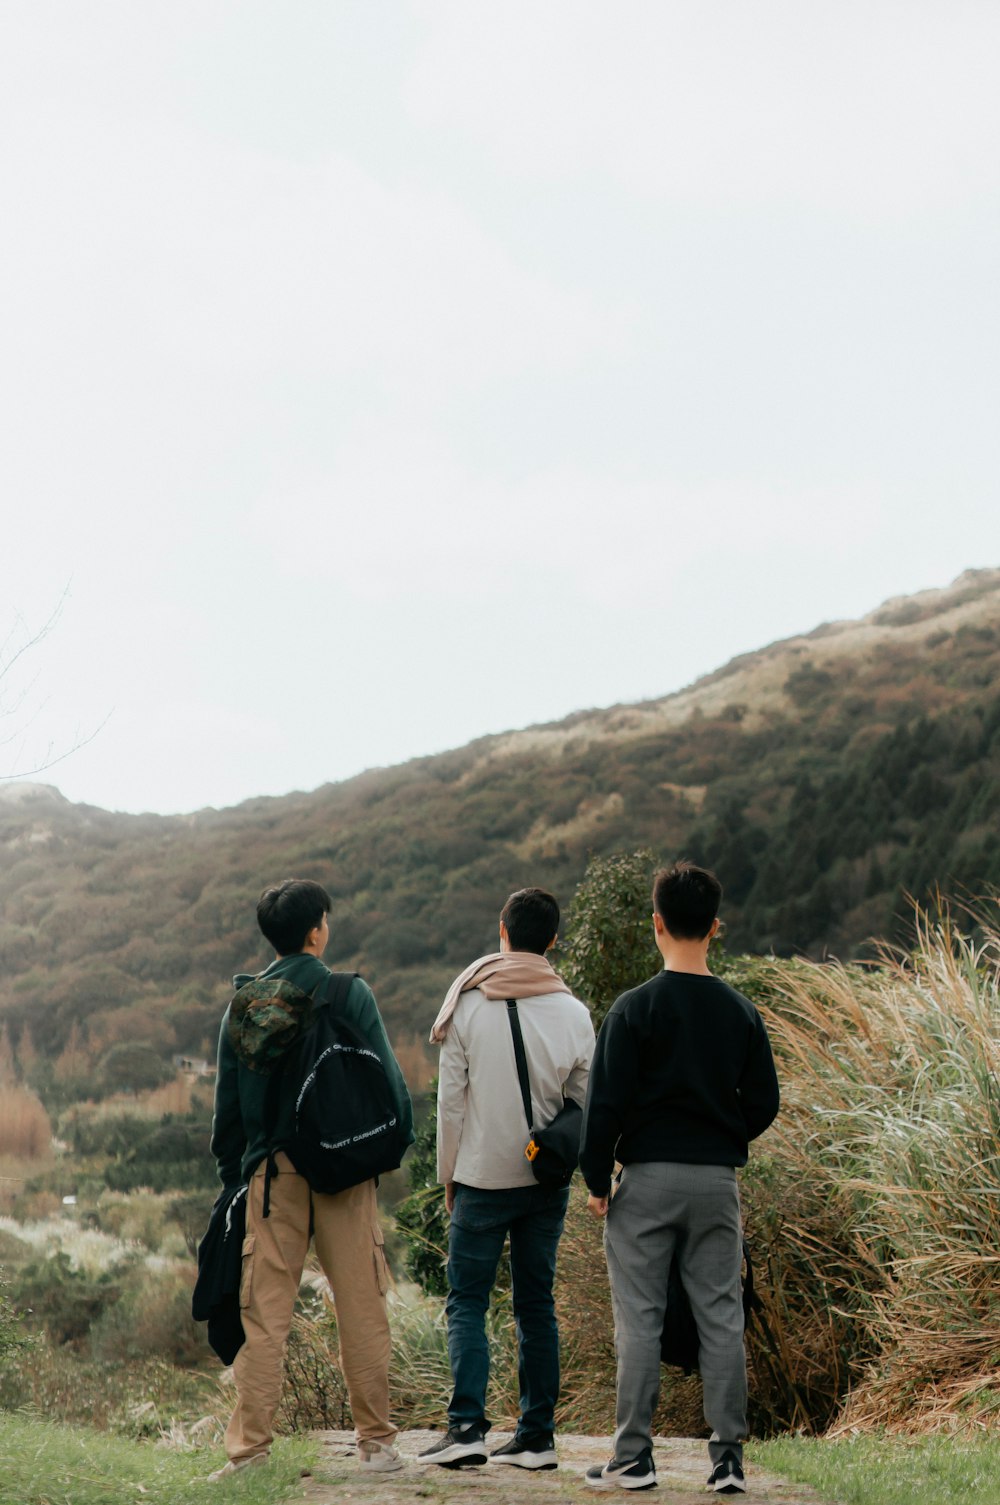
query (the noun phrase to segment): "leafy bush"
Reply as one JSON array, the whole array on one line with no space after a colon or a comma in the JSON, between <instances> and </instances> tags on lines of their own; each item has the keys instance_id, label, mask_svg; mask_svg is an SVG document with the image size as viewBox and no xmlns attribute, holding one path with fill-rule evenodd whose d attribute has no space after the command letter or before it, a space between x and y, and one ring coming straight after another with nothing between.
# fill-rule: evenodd
<instances>
[{"instance_id":1,"label":"leafy bush","mask_svg":"<svg viewBox=\"0 0 1000 1505\"><path fill-rule=\"evenodd\" d=\"M625 990L636 985L655 973L662 964L654 940L650 918L652 881L657 864L652 852L645 850L605 857L593 857L573 898L558 966L561 974L577 996L589 1004L597 1028L616 998Z\"/></svg>"},{"instance_id":2,"label":"leafy bush","mask_svg":"<svg viewBox=\"0 0 1000 1505\"><path fill-rule=\"evenodd\" d=\"M107 1090L137 1092L161 1086L173 1076L174 1070L171 1064L153 1047L140 1042L114 1044L104 1055L97 1066L99 1079Z\"/></svg>"},{"instance_id":3,"label":"leafy bush","mask_svg":"<svg viewBox=\"0 0 1000 1505\"><path fill-rule=\"evenodd\" d=\"M104 1308L89 1328L89 1350L96 1360L108 1363L129 1363L138 1359L160 1360L176 1367L188 1367L202 1363L210 1357L204 1325L195 1324L191 1315L191 1296L194 1280L194 1269L173 1266L152 1271L147 1265L131 1267L122 1278L118 1300Z\"/></svg>"},{"instance_id":4,"label":"leafy bush","mask_svg":"<svg viewBox=\"0 0 1000 1505\"><path fill-rule=\"evenodd\" d=\"M124 1243L139 1244L151 1252L158 1253L164 1242L166 1221L170 1215L163 1196L141 1192L126 1194L105 1191L85 1215L87 1224L113 1236Z\"/></svg>"},{"instance_id":5,"label":"leafy bush","mask_svg":"<svg viewBox=\"0 0 1000 1505\"><path fill-rule=\"evenodd\" d=\"M198 1247L206 1231L217 1192L213 1190L193 1193L171 1200L165 1216L181 1230L187 1252L194 1258L197 1254Z\"/></svg>"},{"instance_id":6,"label":"leafy bush","mask_svg":"<svg viewBox=\"0 0 1000 1505\"><path fill-rule=\"evenodd\" d=\"M89 1332L92 1324L121 1294L124 1266L120 1265L94 1274L73 1264L69 1254L60 1249L49 1253L46 1259L26 1264L11 1282L11 1294L15 1305L35 1329L43 1328L55 1343L79 1345Z\"/></svg>"},{"instance_id":7,"label":"leafy bush","mask_svg":"<svg viewBox=\"0 0 1000 1505\"><path fill-rule=\"evenodd\" d=\"M416 1126L414 1143L407 1155L405 1170L411 1192L395 1208L395 1225L404 1242L406 1271L426 1294L445 1297L448 1289L446 1273L449 1224L444 1202L444 1189L437 1180L436 1159L436 1129L435 1108L437 1081L436 1076L430 1087L428 1112Z\"/></svg>"},{"instance_id":8,"label":"leafy bush","mask_svg":"<svg viewBox=\"0 0 1000 1505\"><path fill-rule=\"evenodd\" d=\"M0 1277L0 1375L10 1366L17 1355L34 1346L34 1339L25 1329L23 1316L16 1311L7 1298L8 1281Z\"/></svg>"},{"instance_id":9,"label":"leafy bush","mask_svg":"<svg viewBox=\"0 0 1000 1505\"><path fill-rule=\"evenodd\" d=\"M70 1135L74 1150L81 1157L111 1156L103 1172L106 1185L114 1191L127 1192L144 1186L156 1192L212 1187L216 1181L215 1163L210 1153L210 1125L199 1117L168 1115L159 1120L128 1113L95 1115L77 1111L67 1120L65 1131Z\"/></svg>"}]
</instances>

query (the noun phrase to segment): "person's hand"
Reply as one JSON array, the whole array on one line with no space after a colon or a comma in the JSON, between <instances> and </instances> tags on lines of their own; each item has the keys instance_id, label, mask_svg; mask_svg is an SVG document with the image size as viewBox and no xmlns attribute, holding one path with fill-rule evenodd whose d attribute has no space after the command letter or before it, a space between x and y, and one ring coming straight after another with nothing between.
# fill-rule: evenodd
<instances>
[{"instance_id":1,"label":"person's hand","mask_svg":"<svg viewBox=\"0 0 1000 1505\"><path fill-rule=\"evenodd\" d=\"M588 1208L592 1215L599 1218L604 1218L607 1214L609 1202L609 1198L607 1195L599 1197L590 1194L588 1197Z\"/></svg>"},{"instance_id":2,"label":"person's hand","mask_svg":"<svg viewBox=\"0 0 1000 1505\"><path fill-rule=\"evenodd\" d=\"M445 1184L445 1204L447 1213L451 1215L454 1209L455 1199L455 1181L450 1181Z\"/></svg>"}]
</instances>

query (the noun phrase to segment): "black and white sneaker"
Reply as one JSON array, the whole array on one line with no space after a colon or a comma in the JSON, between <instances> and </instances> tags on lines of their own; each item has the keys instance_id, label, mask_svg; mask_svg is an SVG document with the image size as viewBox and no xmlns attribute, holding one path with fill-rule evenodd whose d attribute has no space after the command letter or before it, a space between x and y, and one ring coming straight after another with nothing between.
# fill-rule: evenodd
<instances>
[{"instance_id":1,"label":"black and white sneaker","mask_svg":"<svg viewBox=\"0 0 1000 1505\"><path fill-rule=\"evenodd\" d=\"M607 1490L618 1488L633 1490L643 1490L656 1487L657 1481L651 1450L647 1448L635 1460L619 1462L613 1459L605 1466L588 1469L584 1477L587 1485L593 1488Z\"/></svg>"},{"instance_id":2,"label":"black and white sneaker","mask_svg":"<svg viewBox=\"0 0 1000 1505\"><path fill-rule=\"evenodd\" d=\"M707 1490L725 1494L733 1494L747 1491L742 1467L734 1452L727 1450L708 1478L706 1486Z\"/></svg>"},{"instance_id":3,"label":"black and white sneaker","mask_svg":"<svg viewBox=\"0 0 1000 1505\"><path fill-rule=\"evenodd\" d=\"M485 1464L487 1460L484 1432L481 1427L474 1425L463 1427L451 1427L434 1445L417 1455L420 1462L439 1465L450 1468L459 1468Z\"/></svg>"},{"instance_id":4,"label":"black and white sneaker","mask_svg":"<svg viewBox=\"0 0 1000 1505\"><path fill-rule=\"evenodd\" d=\"M557 1468L558 1461L552 1438L543 1436L516 1435L511 1441L493 1451L488 1459L491 1464L510 1465L533 1470L553 1470Z\"/></svg>"}]
</instances>

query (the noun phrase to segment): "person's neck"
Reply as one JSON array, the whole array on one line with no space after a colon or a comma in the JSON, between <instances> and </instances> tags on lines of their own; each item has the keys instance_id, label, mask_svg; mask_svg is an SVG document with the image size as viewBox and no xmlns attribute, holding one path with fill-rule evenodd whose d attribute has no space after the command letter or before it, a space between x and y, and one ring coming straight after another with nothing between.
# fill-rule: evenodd
<instances>
[{"instance_id":1,"label":"person's neck","mask_svg":"<svg viewBox=\"0 0 1000 1505\"><path fill-rule=\"evenodd\" d=\"M703 942L686 942L671 939L659 946L665 970L674 972L709 976L713 975L707 963L707 945Z\"/></svg>"}]
</instances>

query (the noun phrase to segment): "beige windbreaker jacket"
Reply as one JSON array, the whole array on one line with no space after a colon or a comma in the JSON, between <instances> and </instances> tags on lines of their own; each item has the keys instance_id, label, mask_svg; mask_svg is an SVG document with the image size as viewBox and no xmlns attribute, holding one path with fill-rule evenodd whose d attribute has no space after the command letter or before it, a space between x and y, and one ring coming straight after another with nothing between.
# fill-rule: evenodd
<instances>
[{"instance_id":1,"label":"beige windbreaker jacket","mask_svg":"<svg viewBox=\"0 0 1000 1505\"><path fill-rule=\"evenodd\" d=\"M477 989L461 994L441 1048L437 1108L437 1169L440 1182L454 1181L483 1189L501 1189L535 1184L530 1163L523 1154L529 1136L518 1081L507 1008L504 1000L489 1000ZM561 1108L564 1095L583 1107L595 1038L589 1009L571 995L562 991L517 1000L528 1065L535 1126L545 1126Z\"/></svg>"}]
</instances>

